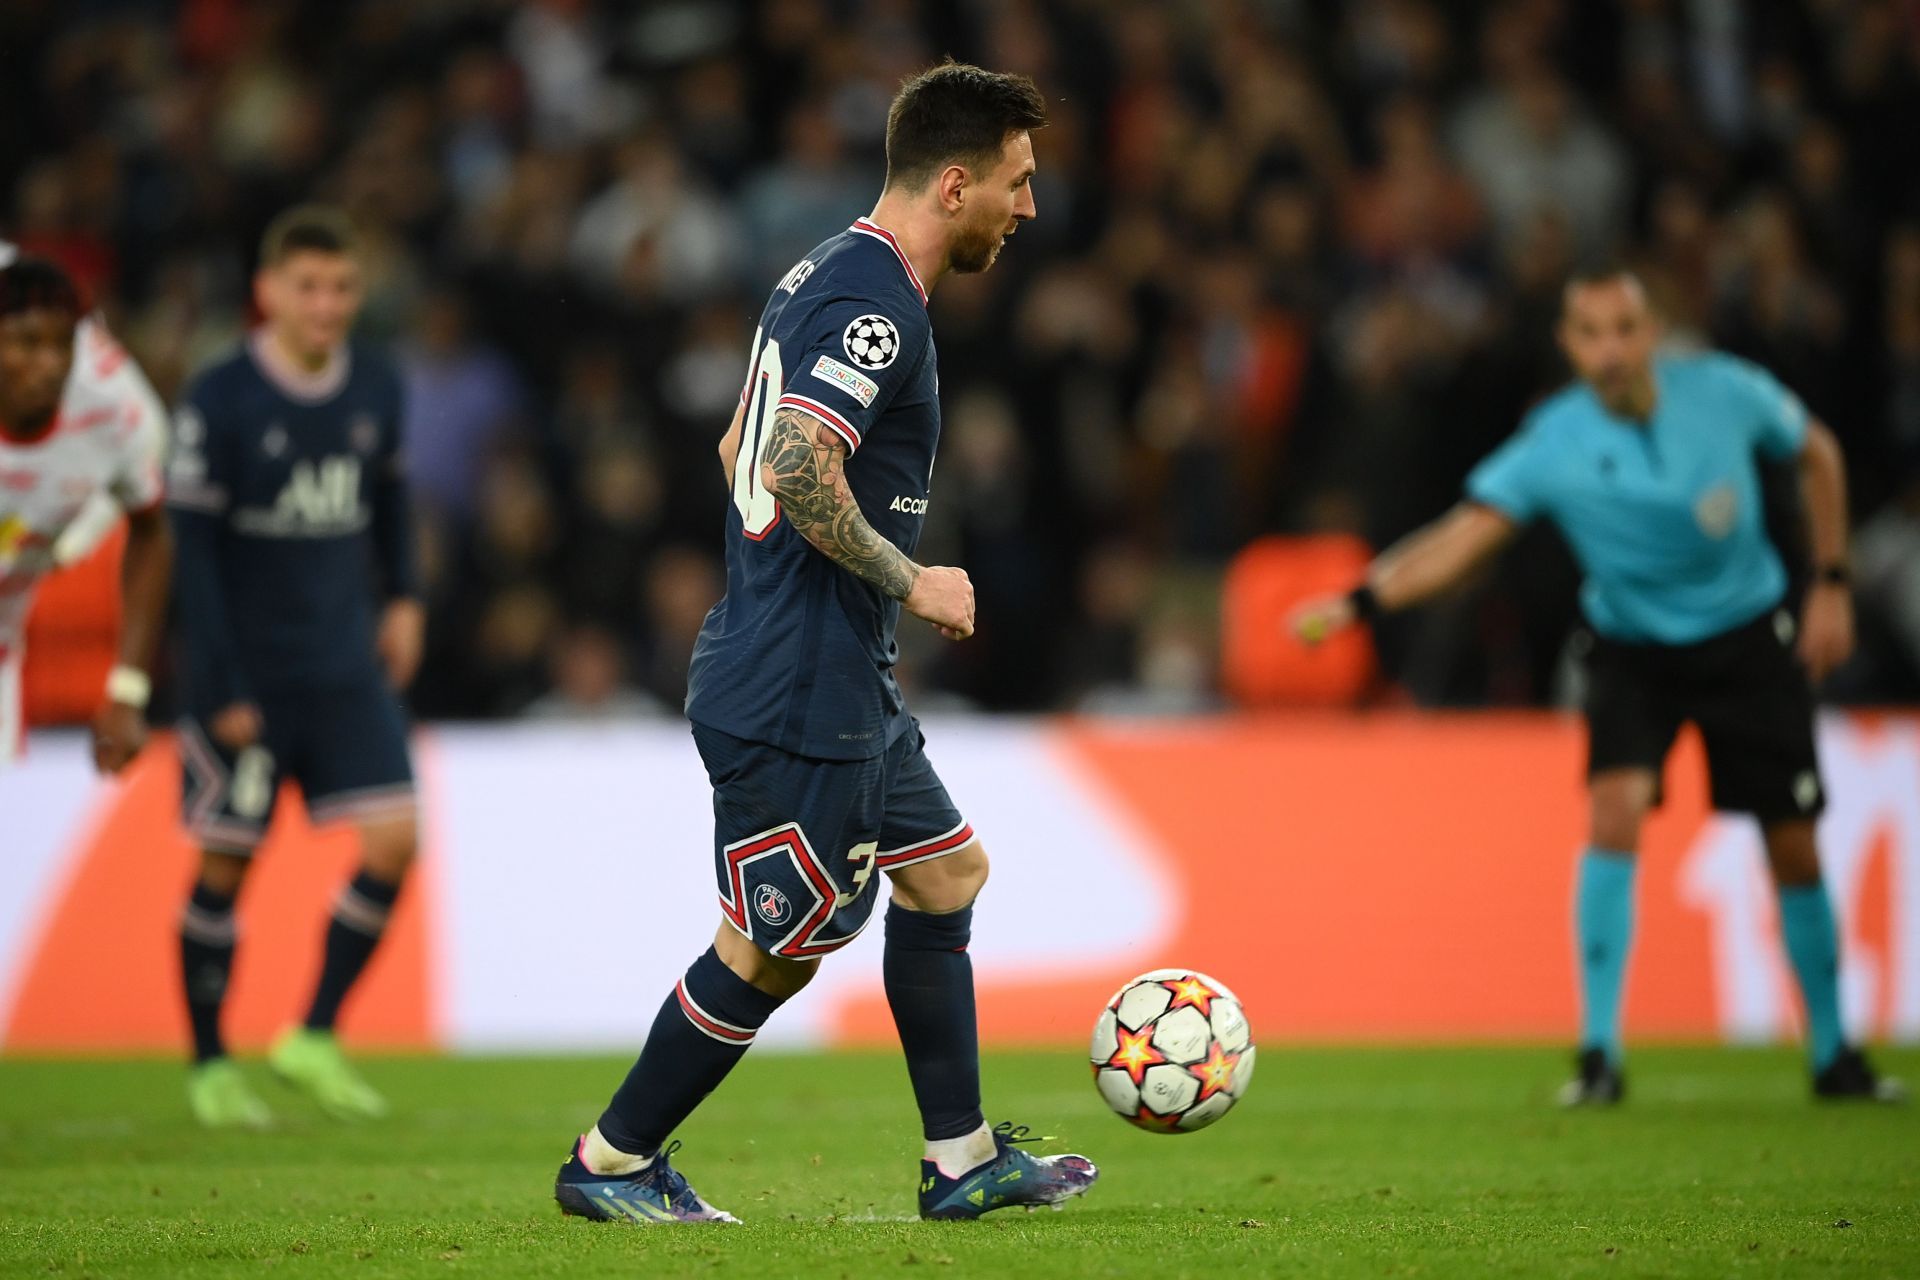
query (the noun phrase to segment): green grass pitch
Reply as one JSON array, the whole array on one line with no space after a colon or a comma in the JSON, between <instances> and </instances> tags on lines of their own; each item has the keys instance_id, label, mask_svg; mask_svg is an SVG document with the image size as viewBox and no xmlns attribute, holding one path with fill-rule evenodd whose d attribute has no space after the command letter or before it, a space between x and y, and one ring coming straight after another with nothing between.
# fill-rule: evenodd
<instances>
[{"instance_id":1,"label":"green grass pitch","mask_svg":"<svg viewBox=\"0 0 1920 1280\"><path fill-rule=\"evenodd\" d=\"M1007 1211L970 1225L912 1221L917 1134L903 1068L891 1054L751 1055L685 1132L680 1164L709 1198L745 1219L741 1228L621 1228L562 1218L549 1199L550 1180L572 1134L591 1120L625 1066L609 1059L376 1059L367 1071L396 1103L390 1122L350 1128L332 1124L258 1074L283 1123L270 1135L200 1134L185 1117L177 1063L0 1060L0 1276L437 1276L1059 1277L1920 1275L1920 1114L1913 1108L1815 1106L1796 1058L1789 1050L1655 1049L1633 1055L1633 1102L1616 1112L1563 1114L1550 1105L1564 1055L1540 1049L1294 1050L1270 1046L1247 1102L1212 1130L1174 1138L1138 1133L1105 1113L1075 1053L992 1054L985 1069L991 1117L1024 1121L1097 1159L1105 1174L1093 1193L1060 1213ZM1920 1053L1884 1054L1883 1064L1914 1079Z\"/></svg>"}]
</instances>

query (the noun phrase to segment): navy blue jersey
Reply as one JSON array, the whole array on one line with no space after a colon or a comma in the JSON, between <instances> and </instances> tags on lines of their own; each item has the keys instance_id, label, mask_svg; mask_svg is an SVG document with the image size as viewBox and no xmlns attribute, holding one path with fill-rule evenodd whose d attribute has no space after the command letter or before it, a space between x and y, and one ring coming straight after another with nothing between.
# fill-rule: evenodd
<instances>
[{"instance_id":1,"label":"navy blue jersey","mask_svg":"<svg viewBox=\"0 0 1920 1280\"><path fill-rule=\"evenodd\" d=\"M755 335L743 401L743 427L726 530L727 591L705 620L690 665L687 713L694 722L804 756L860 760L881 755L911 722L893 674L899 604L824 556L796 532L760 479L760 454L776 407L792 407L818 418L844 438L851 452L845 472L854 497L875 532L912 556L921 534L940 429L936 365L924 289L890 233L865 219L812 251L774 288Z\"/></svg>"},{"instance_id":2,"label":"navy blue jersey","mask_svg":"<svg viewBox=\"0 0 1920 1280\"><path fill-rule=\"evenodd\" d=\"M267 688L344 686L380 676L374 647L375 607L382 599L413 593L414 581L401 450L402 389L397 370L377 353L356 343L311 386L297 386L270 371L257 338L194 378L176 414L168 493L177 541L176 613L189 709L206 715Z\"/></svg>"}]
</instances>

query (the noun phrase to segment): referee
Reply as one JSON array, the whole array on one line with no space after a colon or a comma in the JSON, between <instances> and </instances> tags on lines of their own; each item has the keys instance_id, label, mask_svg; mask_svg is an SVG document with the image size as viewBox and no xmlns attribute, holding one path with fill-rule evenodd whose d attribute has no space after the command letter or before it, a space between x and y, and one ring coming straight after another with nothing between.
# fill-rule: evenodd
<instances>
[{"instance_id":1,"label":"referee","mask_svg":"<svg viewBox=\"0 0 1920 1280\"><path fill-rule=\"evenodd\" d=\"M1683 722L1694 721L1705 739L1714 807L1753 814L1761 824L1788 952L1806 1008L1813 1090L1817 1097L1898 1100L1905 1093L1897 1081L1879 1078L1842 1033L1838 989L1838 936L1815 845L1815 821L1825 802L1815 756L1813 686L1853 649L1844 464L1836 439L1789 391L1759 367L1722 354L1655 356L1660 330L1639 280L1623 270L1577 275L1565 288L1558 338L1579 380L1533 409L1517 433L1470 474L1465 502L1381 555L1352 593L1306 603L1293 620L1303 640L1420 603L1459 583L1537 516L1556 522L1584 572L1581 608L1594 635L1587 702L1591 842L1580 861L1575 912L1584 1013L1577 1076L1560 1094L1564 1105L1616 1103L1625 1095L1620 1042L1621 994L1632 929L1633 880L1642 821L1659 800L1662 764ZM1798 462L1815 563L1815 577L1797 620L1787 607L1787 573L1764 528L1758 456Z\"/></svg>"}]
</instances>

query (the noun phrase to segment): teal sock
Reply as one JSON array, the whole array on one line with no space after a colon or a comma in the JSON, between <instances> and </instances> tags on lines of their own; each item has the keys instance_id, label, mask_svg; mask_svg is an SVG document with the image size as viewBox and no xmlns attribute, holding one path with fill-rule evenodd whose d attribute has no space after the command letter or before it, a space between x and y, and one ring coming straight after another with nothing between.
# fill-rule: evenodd
<instances>
[{"instance_id":1,"label":"teal sock","mask_svg":"<svg viewBox=\"0 0 1920 1280\"><path fill-rule=\"evenodd\" d=\"M1575 916L1583 1003L1582 1048L1601 1048L1612 1063L1621 1059L1620 1031L1622 995L1633 926L1633 884L1637 859L1631 854L1591 847L1583 855L1579 867Z\"/></svg>"},{"instance_id":2,"label":"teal sock","mask_svg":"<svg viewBox=\"0 0 1920 1280\"><path fill-rule=\"evenodd\" d=\"M1843 1046L1838 977L1839 946L1834 915L1823 881L1806 885L1780 886L1778 893L1779 910L1786 948L1801 991L1807 1015L1810 1057L1816 1072L1832 1062Z\"/></svg>"}]
</instances>

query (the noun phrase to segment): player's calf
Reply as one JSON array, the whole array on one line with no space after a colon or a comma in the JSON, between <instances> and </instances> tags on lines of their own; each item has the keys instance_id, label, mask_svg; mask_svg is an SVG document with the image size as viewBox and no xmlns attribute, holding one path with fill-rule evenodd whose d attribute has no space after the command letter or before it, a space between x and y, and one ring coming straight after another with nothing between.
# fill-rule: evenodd
<instances>
[{"instance_id":1,"label":"player's calf","mask_svg":"<svg viewBox=\"0 0 1920 1280\"><path fill-rule=\"evenodd\" d=\"M582 1139L585 1159L599 1175L630 1176L646 1171L671 1134L717 1086L750 1047L760 1028L787 997L769 992L732 969L718 950L728 930L723 926L722 939L697 959L664 1002L649 1031L643 1050L591 1133ZM793 980L805 981L798 970L767 970Z\"/></svg>"}]
</instances>

